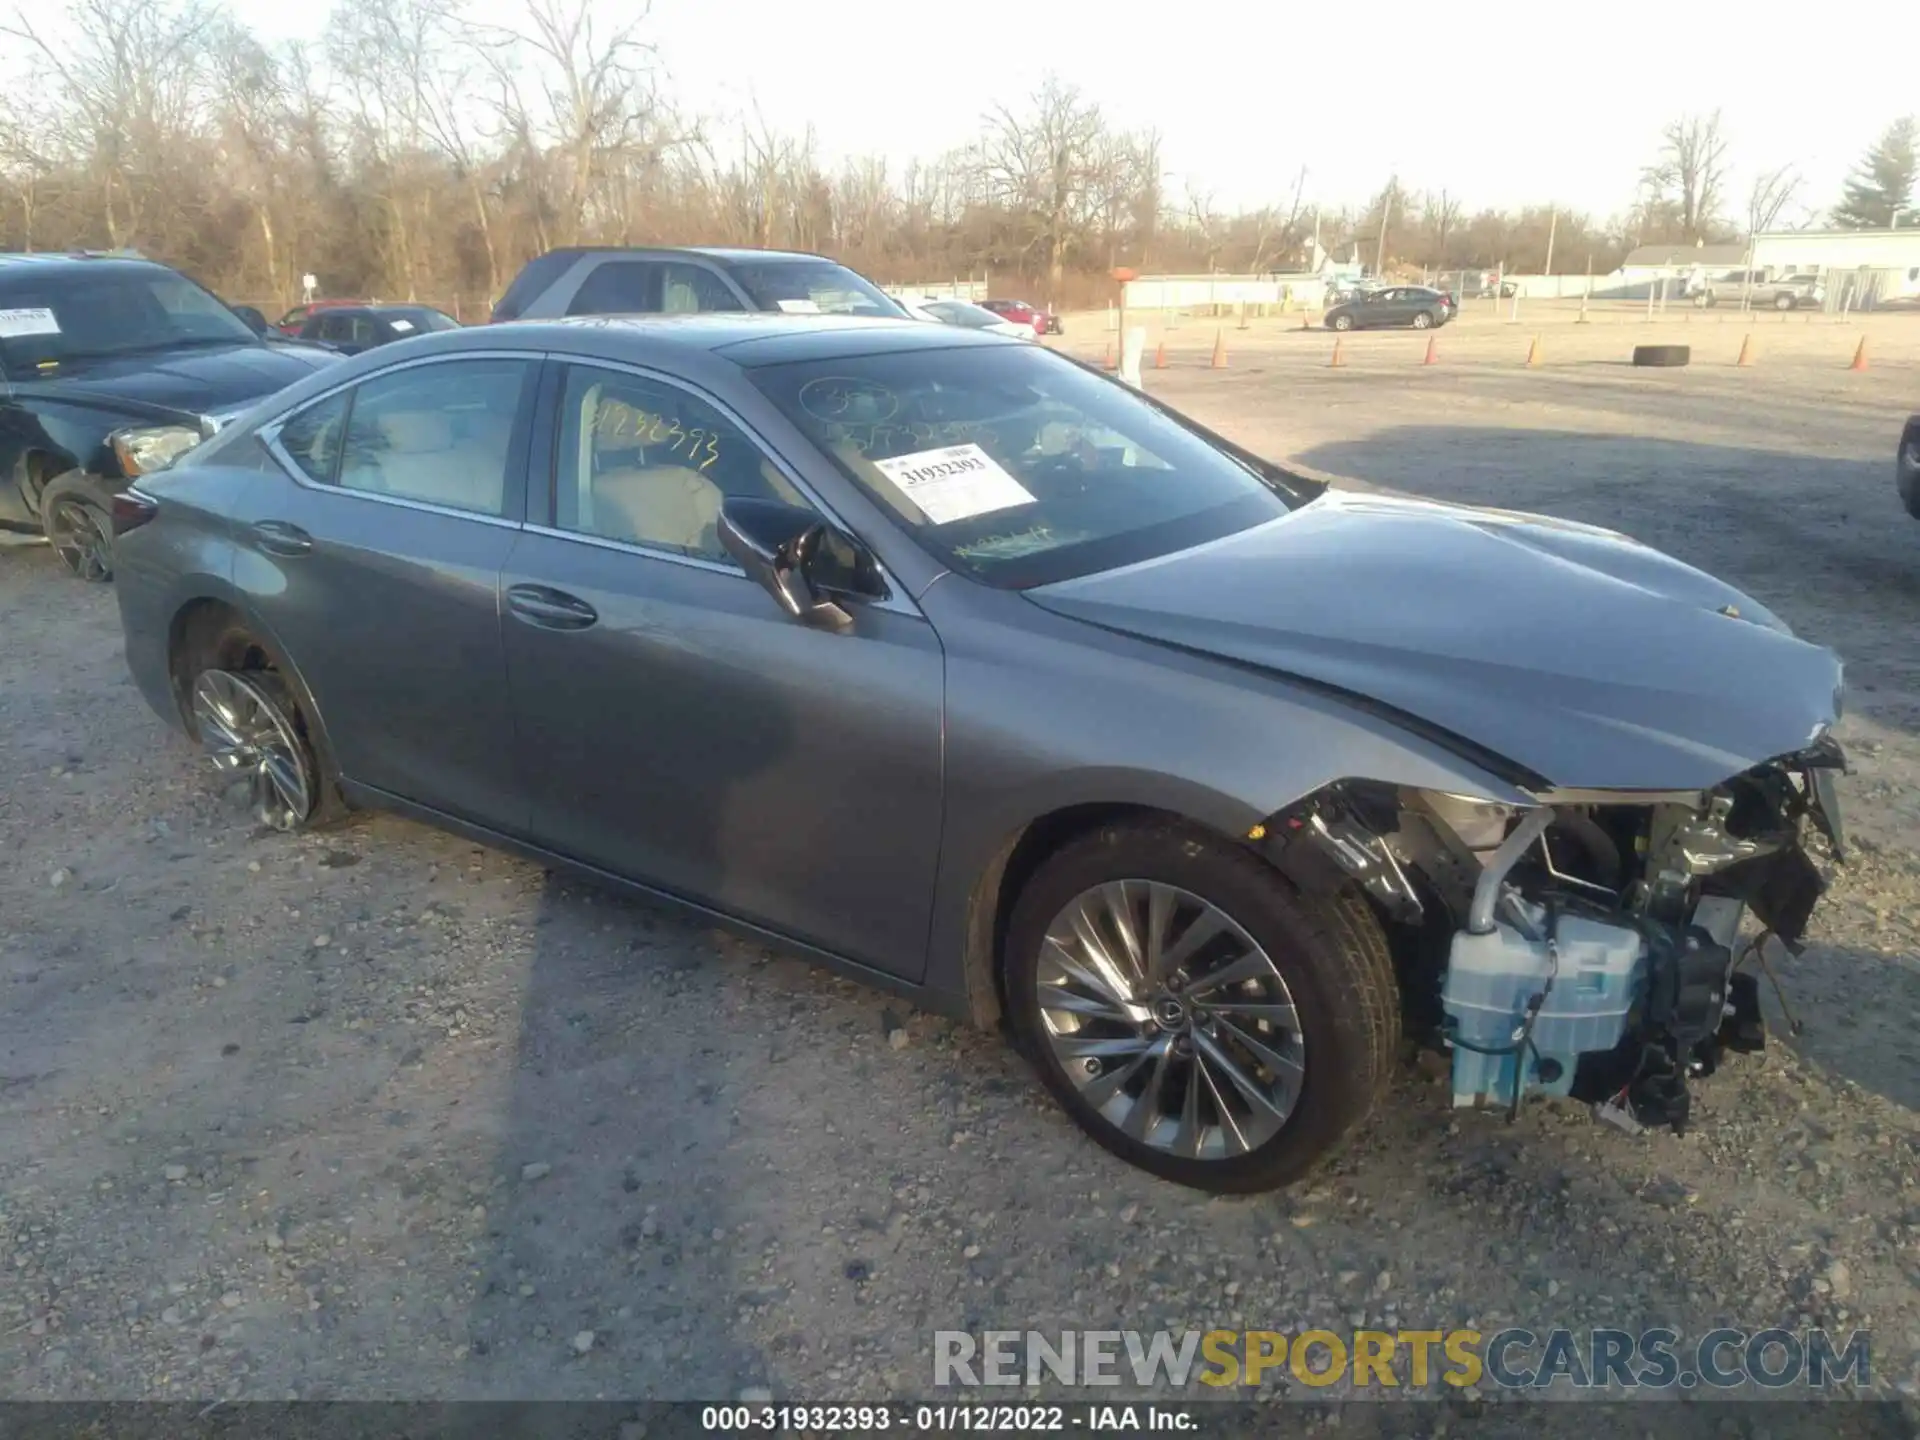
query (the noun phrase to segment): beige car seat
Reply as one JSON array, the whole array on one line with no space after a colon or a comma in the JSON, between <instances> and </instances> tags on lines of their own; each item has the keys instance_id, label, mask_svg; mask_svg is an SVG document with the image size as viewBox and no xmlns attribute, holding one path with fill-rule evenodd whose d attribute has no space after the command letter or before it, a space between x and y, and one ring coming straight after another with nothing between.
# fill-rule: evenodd
<instances>
[{"instance_id":1,"label":"beige car seat","mask_svg":"<svg viewBox=\"0 0 1920 1440\"><path fill-rule=\"evenodd\" d=\"M444 412L423 411L393 411L379 416L376 423L383 447L375 454L361 459L349 452L341 478L342 485L488 514L500 514L503 505L505 434L489 438L484 433L456 440L454 420ZM498 428L500 417L489 417L476 428ZM504 419L505 432L510 433L512 420Z\"/></svg>"},{"instance_id":2,"label":"beige car seat","mask_svg":"<svg viewBox=\"0 0 1920 1440\"><path fill-rule=\"evenodd\" d=\"M635 543L677 550L708 559L726 559L718 538L717 525L722 498L720 488L698 471L683 466L659 465L608 471L595 476L592 484L595 533Z\"/></svg>"}]
</instances>

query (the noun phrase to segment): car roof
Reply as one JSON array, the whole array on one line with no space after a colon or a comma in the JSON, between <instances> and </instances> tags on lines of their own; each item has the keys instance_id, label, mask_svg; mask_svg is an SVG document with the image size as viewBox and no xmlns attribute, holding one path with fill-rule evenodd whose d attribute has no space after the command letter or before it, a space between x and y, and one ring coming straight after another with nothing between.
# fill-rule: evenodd
<instances>
[{"instance_id":1,"label":"car roof","mask_svg":"<svg viewBox=\"0 0 1920 1440\"><path fill-rule=\"evenodd\" d=\"M570 350L617 350L623 337L644 342L651 351L717 355L743 368L831 358L983 345L1017 344L997 336L908 319L837 316L800 316L754 312L708 312L669 316L586 316L552 320L516 321L438 333L433 340L463 348L497 347L512 333L514 346L538 349L543 343Z\"/></svg>"},{"instance_id":2,"label":"car roof","mask_svg":"<svg viewBox=\"0 0 1920 1440\"><path fill-rule=\"evenodd\" d=\"M179 273L164 265L138 256L52 253L0 253L0 280L86 269L91 272L122 273L147 273L158 271L170 274Z\"/></svg>"},{"instance_id":3,"label":"car roof","mask_svg":"<svg viewBox=\"0 0 1920 1440\"><path fill-rule=\"evenodd\" d=\"M743 247L681 246L620 246L608 245L559 247L544 254L574 256L623 254L638 257L688 255L696 255L727 263L736 263L767 260L798 260L833 263L828 257L813 253Z\"/></svg>"}]
</instances>

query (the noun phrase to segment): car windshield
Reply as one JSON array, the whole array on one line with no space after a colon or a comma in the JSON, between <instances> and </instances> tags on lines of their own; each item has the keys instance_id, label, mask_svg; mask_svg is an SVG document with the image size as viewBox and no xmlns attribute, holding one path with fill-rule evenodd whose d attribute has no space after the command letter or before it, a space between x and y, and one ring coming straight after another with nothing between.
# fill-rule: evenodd
<instances>
[{"instance_id":1,"label":"car windshield","mask_svg":"<svg viewBox=\"0 0 1920 1440\"><path fill-rule=\"evenodd\" d=\"M824 313L901 319L906 314L896 302L854 272L829 260L743 260L729 264L729 271L759 308L794 313Z\"/></svg>"},{"instance_id":2,"label":"car windshield","mask_svg":"<svg viewBox=\"0 0 1920 1440\"><path fill-rule=\"evenodd\" d=\"M179 346L261 343L244 322L213 295L185 277L159 267L109 268L83 264L17 280L0 293L0 358L11 373L51 369L67 363Z\"/></svg>"},{"instance_id":3,"label":"car windshield","mask_svg":"<svg viewBox=\"0 0 1920 1440\"><path fill-rule=\"evenodd\" d=\"M378 312L395 331L403 335L409 333L442 331L461 327L457 321L441 312L428 307L385 310Z\"/></svg>"},{"instance_id":4,"label":"car windshield","mask_svg":"<svg viewBox=\"0 0 1920 1440\"><path fill-rule=\"evenodd\" d=\"M763 367L748 372L755 384L941 562L998 588L1020 589L1147 559L1252 527L1289 511L1289 499L1247 467L1119 384L1036 346L968 346Z\"/></svg>"}]
</instances>

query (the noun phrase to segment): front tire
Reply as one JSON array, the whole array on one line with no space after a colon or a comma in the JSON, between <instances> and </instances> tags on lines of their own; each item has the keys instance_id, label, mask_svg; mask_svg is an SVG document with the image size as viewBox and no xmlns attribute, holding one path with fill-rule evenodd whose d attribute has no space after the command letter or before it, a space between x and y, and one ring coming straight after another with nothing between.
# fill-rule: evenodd
<instances>
[{"instance_id":1,"label":"front tire","mask_svg":"<svg viewBox=\"0 0 1920 1440\"><path fill-rule=\"evenodd\" d=\"M1259 1192L1298 1180L1329 1154L1367 1117L1389 1081L1401 1019L1392 963L1378 922L1359 895L1303 896L1263 860L1223 837L1173 821L1109 825L1061 848L1028 882L1013 911L1004 956L1008 1013L1017 1043L1061 1106L1102 1147L1164 1179L1211 1192Z\"/></svg>"},{"instance_id":2,"label":"front tire","mask_svg":"<svg viewBox=\"0 0 1920 1440\"><path fill-rule=\"evenodd\" d=\"M107 583L113 579L112 491L80 470L67 472L48 483L38 499L43 531L56 554L70 572L88 583Z\"/></svg>"},{"instance_id":3,"label":"front tire","mask_svg":"<svg viewBox=\"0 0 1920 1440\"><path fill-rule=\"evenodd\" d=\"M188 700L196 735L216 774L248 783L248 801L255 819L264 827L285 833L307 828L322 817L329 788L291 692L277 674L268 670L230 670L207 668L193 675Z\"/></svg>"}]
</instances>

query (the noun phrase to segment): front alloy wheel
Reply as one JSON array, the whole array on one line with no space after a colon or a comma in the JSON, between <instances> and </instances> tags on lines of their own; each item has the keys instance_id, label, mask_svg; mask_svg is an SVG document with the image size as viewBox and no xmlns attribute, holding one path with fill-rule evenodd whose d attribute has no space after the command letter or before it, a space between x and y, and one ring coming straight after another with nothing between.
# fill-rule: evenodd
<instances>
[{"instance_id":1,"label":"front alloy wheel","mask_svg":"<svg viewBox=\"0 0 1920 1440\"><path fill-rule=\"evenodd\" d=\"M284 687L272 672L205 670L195 680L190 701L199 739L217 774L246 778L254 815L264 826L281 831L296 830L313 815L320 786L311 750L300 734Z\"/></svg>"},{"instance_id":2,"label":"front alloy wheel","mask_svg":"<svg viewBox=\"0 0 1920 1440\"><path fill-rule=\"evenodd\" d=\"M1147 880L1112 881L1080 893L1056 916L1044 939L1036 995L1048 1045L1086 1103L1124 1134L1154 1148L1197 1161L1245 1155L1271 1140L1292 1114L1305 1076L1306 1046L1291 991L1263 948L1221 909L1183 889Z\"/></svg>"},{"instance_id":3,"label":"front alloy wheel","mask_svg":"<svg viewBox=\"0 0 1920 1440\"><path fill-rule=\"evenodd\" d=\"M56 499L48 506L43 523L46 535L55 552L70 571L84 581L102 583L113 579L113 552L108 520L94 506L79 498L65 496Z\"/></svg>"},{"instance_id":4,"label":"front alloy wheel","mask_svg":"<svg viewBox=\"0 0 1920 1440\"><path fill-rule=\"evenodd\" d=\"M1397 985L1381 926L1359 894L1303 895L1253 850L1186 823L1146 818L1104 826L1061 847L1027 880L1009 920L1004 951L1005 996L1014 1038L1069 1116L1109 1151L1163 1178L1214 1192L1256 1192L1298 1179L1329 1153L1367 1116L1390 1076L1400 1023Z\"/></svg>"}]
</instances>

